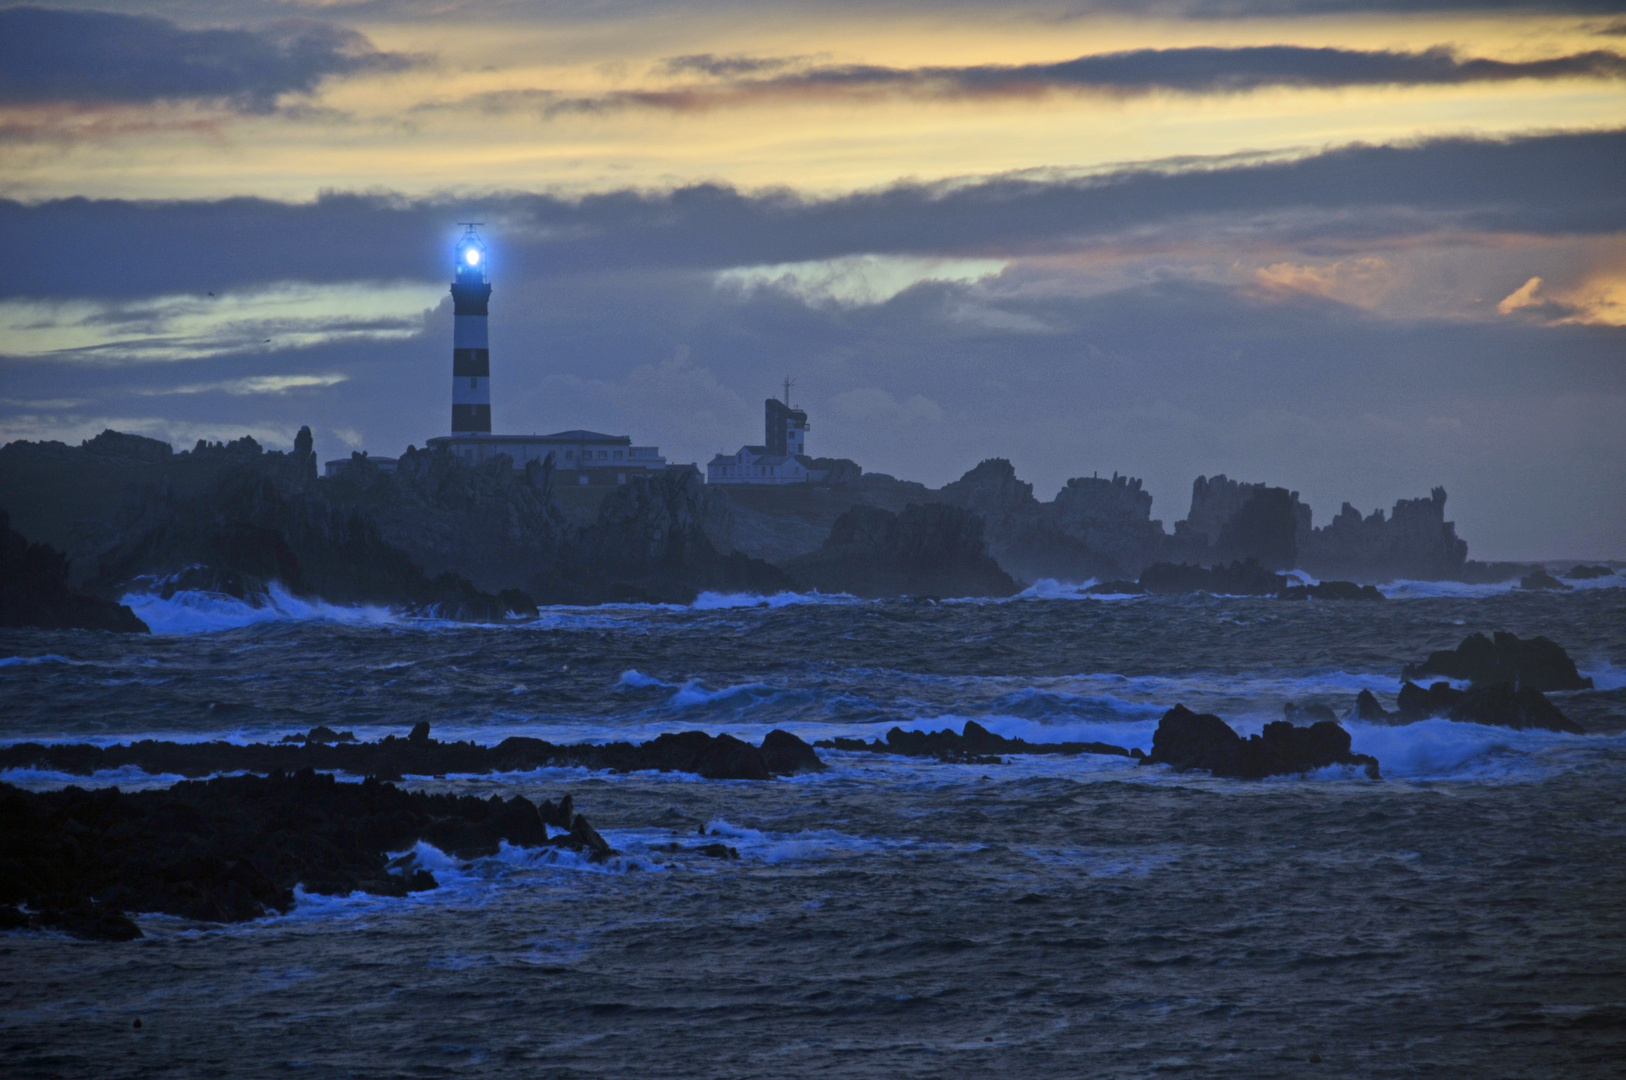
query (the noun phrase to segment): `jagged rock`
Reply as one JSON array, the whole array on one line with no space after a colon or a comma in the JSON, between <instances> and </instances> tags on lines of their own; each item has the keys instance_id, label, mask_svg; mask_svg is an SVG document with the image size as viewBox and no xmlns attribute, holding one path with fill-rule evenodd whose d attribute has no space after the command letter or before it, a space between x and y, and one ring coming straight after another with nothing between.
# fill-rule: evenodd
<instances>
[{"instance_id":1,"label":"jagged rock","mask_svg":"<svg viewBox=\"0 0 1626 1080\"><path fill-rule=\"evenodd\" d=\"M702 591L770 594L799 588L796 580L777 567L738 551L722 556L704 531L705 504L703 486L696 474L672 471L651 476L631 476L602 500L595 524L579 532L566 546L556 563L533 579L532 594L549 602L635 601L689 603Z\"/></svg>"},{"instance_id":2,"label":"jagged rock","mask_svg":"<svg viewBox=\"0 0 1626 1080\"><path fill-rule=\"evenodd\" d=\"M180 587L226 591L252 603L262 602L274 582L296 595L314 595L333 602L395 604L447 618L498 620L503 614L496 599L449 572L431 579L401 550L384 541L372 519L354 507L340 508L327 499L300 462L284 454L264 454L247 438L219 449L202 445L192 453L227 459L205 491L189 497L149 488L115 518L115 539L98 555L99 571L93 584L108 590L142 579L170 594Z\"/></svg>"},{"instance_id":3,"label":"jagged rock","mask_svg":"<svg viewBox=\"0 0 1626 1080\"><path fill-rule=\"evenodd\" d=\"M1142 765L1167 764L1178 770L1203 769L1216 776L1245 779L1306 772L1332 765L1361 765L1371 779L1379 779L1379 762L1371 756L1352 753L1350 735L1335 721L1321 721L1303 728L1281 720L1267 724L1262 734L1243 740L1228 724L1213 714L1196 714L1178 704L1163 716L1155 733L1152 753L1141 761Z\"/></svg>"},{"instance_id":4,"label":"jagged rock","mask_svg":"<svg viewBox=\"0 0 1626 1080\"><path fill-rule=\"evenodd\" d=\"M134 935L123 911L160 912L210 922L236 922L291 908L296 883L311 892L343 895L355 891L397 896L436 885L428 872L392 873L386 854L426 840L461 858L495 852L500 842L571 848L602 859L609 846L579 817L571 834L548 840L537 807L518 795L508 800L410 793L377 781L338 784L332 777L305 770L292 775L240 776L177 784L167 790L124 793L117 789L29 792L0 783L0 905L26 905L36 911L33 920L87 936L124 940Z\"/></svg>"},{"instance_id":5,"label":"jagged rock","mask_svg":"<svg viewBox=\"0 0 1626 1080\"><path fill-rule=\"evenodd\" d=\"M1435 716L1446 716L1462 698L1464 691L1455 689L1447 682L1434 682L1427 690L1408 680L1404 681L1398 694L1396 703L1398 715L1402 722L1409 723Z\"/></svg>"},{"instance_id":6,"label":"jagged rock","mask_svg":"<svg viewBox=\"0 0 1626 1080\"><path fill-rule=\"evenodd\" d=\"M987 554L981 517L972 511L939 502L920 506L910 505L899 515L872 506L856 506L838 518L821 550L788 562L786 570L810 586L828 592L844 592L866 597L909 595L956 596L1010 596L1018 590L1017 583Z\"/></svg>"},{"instance_id":7,"label":"jagged rock","mask_svg":"<svg viewBox=\"0 0 1626 1080\"><path fill-rule=\"evenodd\" d=\"M1140 584L1145 592L1171 594L1206 592L1221 595L1275 595L1286 587L1287 578L1270 572L1252 559L1242 562L1234 562L1229 566L1204 567L1182 564L1159 563L1147 568L1141 575Z\"/></svg>"},{"instance_id":8,"label":"jagged rock","mask_svg":"<svg viewBox=\"0 0 1626 1080\"><path fill-rule=\"evenodd\" d=\"M147 740L127 745L50 744L20 743L0 747L0 769L40 767L81 775L133 766L148 772L198 777L230 772L275 773L311 768L396 781L407 775L478 774L527 771L550 766L581 767L626 772L648 770L692 772L708 779L768 780L773 772L763 750L727 735L714 736L698 731L665 734L640 745L625 743L558 745L530 737L509 737L493 748L467 742L447 743L432 739L428 722L418 722L405 740L391 735L377 742L325 742L309 740L265 744L181 743ZM796 771L811 768L805 742L799 752L786 741L796 738L780 731L768 750L780 764L801 762Z\"/></svg>"},{"instance_id":9,"label":"jagged rock","mask_svg":"<svg viewBox=\"0 0 1626 1080\"><path fill-rule=\"evenodd\" d=\"M1026 580L1049 578L1072 581L1134 573L1157 557L1165 540L1161 523L1150 518L1152 496L1143 490L1141 480L1114 473L1110 480L1094 476L1069 479L1052 502L1042 503L1033 498L1032 485L1018 480L1009 460L998 458L985 460L958 480L943 487L937 495L944 501L983 514L989 551L1004 568Z\"/></svg>"},{"instance_id":10,"label":"jagged rock","mask_svg":"<svg viewBox=\"0 0 1626 1080\"><path fill-rule=\"evenodd\" d=\"M1540 692L1529 688L1516 689L1505 684L1471 688L1467 691L1448 714L1451 720L1512 728L1518 730L1533 728L1573 734L1585 734L1585 730L1567 717Z\"/></svg>"},{"instance_id":11,"label":"jagged rock","mask_svg":"<svg viewBox=\"0 0 1626 1080\"><path fill-rule=\"evenodd\" d=\"M1357 719L1367 722L1382 723L1389 722L1395 718L1394 714L1385 709L1370 690L1364 688L1357 696L1354 712Z\"/></svg>"},{"instance_id":12,"label":"jagged rock","mask_svg":"<svg viewBox=\"0 0 1626 1080\"><path fill-rule=\"evenodd\" d=\"M1385 600L1384 594L1373 585L1358 585L1352 582L1342 581L1326 581L1313 585L1285 587L1280 594L1283 599L1354 600Z\"/></svg>"},{"instance_id":13,"label":"jagged rock","mask_svg":"<svg viewBox=\"0 0 1626 1080\"><path fill-rule=\"evenodd\" d=\"M1332 709L1324 704L1314 703L1301 706L1291 700L1284 704L1284 719L1293 724L1308 724L1325 721L1337 723L1338 717Z\"/></svg>"},{"instance_id":14,"label":"jagged rock","mask_svg":"<svg viewBox=\"0 0 1626 1080\"><path fill-rule=\"evenodd\" d=\"M1521 578L1518 588L1522 590L1568 591L1574 589L1572 586L1554 577L1541 568Z\"/></svg>"},{"instance_id":15,"label":"jagged rock","mask_svg":"<svg viewBox=\"0 0 1626 1080\"><path fill-rule=\"evenodd\" d=\"M1615 576L1616 572L1608 566L1600 564L1596 565L1578 564L1562 576L1572 580L1588 580Z\"/></svg>"},{"instance_id":16,"label":"jagged rock","mask_svg":"<svg viewBox=\"0 0 1626 1080\"><path fill-rule=\"evenodd\" d=\"M811 746L797 736L775 728L764 737L760 749L765 765L772 774L791 775L804 772L819 772L826 768Z\"/></svg>"},{"instance_id":17,"label":"jagged rock","mask_svg":"<svg viewBox=\"0 0 1626 1080\"><path fill-rule=\"evenodd\" d=\"M1035 754L1056 755L1103 754L1119 756L1139 756L1140 752L1109 744L1093 742L1031 743L1021 739L1010 739L995 734L973 721L966 721L960 734L947 729L936 732L905 731L897 726L889 730L884 742L878 739L868 742L859 739L841 738L820 741L814 745L834 749L937 758L943 761L998 764L1000 754Z\"/></svg>"},{"instance_id":18,"label":"jagged rock","mask_svg":"<svg viewBox=\"0 0 1626 1080\"><path fill-rule=\"evenodd\" d=\"M1406 665L1402 673L1402 679L1411 680L1430 675L1469 680L1476 685L1508 684L1520 689L1527 688L1542 692L1593 689L1593 681L1580 675L1574 662L1563 648L1544 636L1523 640L1513 634L1497 631L1492 639L1478 633L1469 636L1454 650L1435 650L1423 663Z\"/></svg>"},{"instance_id":19,"label":"jagged rock","mask_svg":"<svg viewBox=\"0 0 1626 1080\"><path fill-rule=\"evenodd\" d=\"M1464 571L1468 545L1456 536L1454 524L1443 520L1447 496L1444 487L1435 487L1427 499L1397 500L1387 521L1381 509L1364 518L1347 502L1327 526L1300 537L1301 566L1322 577L1350 577L1369 580L1388 580L1398 577L1430 580L1458 578Z\"/></svg>"},{"instance_id":20,"label":"jagged rock","mask_svg":"<svg viewBox=\"0 0 1626 1080\"><path fill-rule=\"evenodd\" d=\"M1446 682L1433 683L1426 691L1408 681L1403 684L1397 702L1401 722L1413 722L1431 717L1444 717L1454 721L1506 727L1518 730L1536 728L1574 734L1584 734L1585 730L1569 719L1539 691L1530 687L1515 688L1506 682L1475 686L1466 691L1454 689Z\"/></svg>"},{"instance_id":21,"label":"jagged rock","mask_svg":"<svg viewBox=\"0 0 1626 1080\"><path fill-rule=\"evenodd\" d=\"M8 511L0 508L0 627L29 627L60 630L78 629L147 634L149 628L127 606L81 592L68 586L69 567L66 555L45 544L30 544L25 537L11 529Z\"/></svg>"},{"instance_id":22,"label":"jagged rock","mask_svg":"<svg viewBox=\"0 0 1626 1080\"><path fill-rule=\"evenodd\" d=\"M486 591L529 589L534 576L557 563L568 545L571 530L552 500L553 472L551 459L527 462L523 470L516 469L510 456L500 454L476 465L443 448L425 449L407 448L392 471L381 470L362 457L319 486L334 505L362 513L377 526L381 539L405 552L430 575L451 571Z\"/></svg>"}]
</instances>

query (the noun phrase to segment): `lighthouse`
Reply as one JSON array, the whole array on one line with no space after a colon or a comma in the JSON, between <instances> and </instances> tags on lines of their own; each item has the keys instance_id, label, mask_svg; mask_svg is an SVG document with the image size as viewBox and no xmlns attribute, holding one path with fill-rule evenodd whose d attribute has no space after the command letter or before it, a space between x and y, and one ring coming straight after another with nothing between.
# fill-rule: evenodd
<instances>
[{"instance_id":1,"label":"lighthouse","mask_svg":"<svg viewBox=\"0 0 1626 1080\"><path fill-rule=\"evenodd\" d=\"M462 223L467 232L458 240L453 281L450 288L454 303L452 435L489 434L491 429L489 346L487 332L488 301L491 291L486 265L486 249L475 230L480 223Z\"/></svg>"}]
</instances>

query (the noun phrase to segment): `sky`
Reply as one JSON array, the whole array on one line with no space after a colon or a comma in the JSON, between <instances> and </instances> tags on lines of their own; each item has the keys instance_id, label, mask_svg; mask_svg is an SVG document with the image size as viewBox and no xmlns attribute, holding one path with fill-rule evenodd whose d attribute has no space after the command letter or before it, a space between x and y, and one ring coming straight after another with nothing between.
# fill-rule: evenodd
<instances>
[{"instance_id":1,"label":"sky","mask_svg":"<svg viewBox=\"0 0 1626 1080\"><path fill-rule=\"evenodd\" d=\"M1075 475L1142 477L1166 526L1185 516L1194 477L1219 473L1297 490L1323 525L1348 500L1365 514L1441 486L1474 559L1626 557L1626 0L1512 4L1485 0L1076 0L1072 2L691 0L95 0L0 8L0 439L82 440L109 426L188 445L246 434L281 449L308 423L324 460L359 449L390 457L450 428L451 252L462 221L480 221L490 251L493 424L498 432L610 431L697 463L761 439L762 403L788 375L811 421L808 451L937 486L992 456L1007 457L1045 499Z\"/></svg>"}]
</instances>

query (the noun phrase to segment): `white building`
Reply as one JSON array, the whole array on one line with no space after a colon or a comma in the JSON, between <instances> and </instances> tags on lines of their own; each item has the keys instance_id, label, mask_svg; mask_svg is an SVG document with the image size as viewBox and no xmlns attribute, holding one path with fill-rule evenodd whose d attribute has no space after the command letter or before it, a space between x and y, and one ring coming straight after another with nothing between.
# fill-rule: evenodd
<instances>
[{"instance_id":1,"label":"white building","mask_svg":"<svg viewBox=\"0 0 1626 1080\"><path fill-rule=\"evenodd\" d=\"M527 463L553 457L556 481L561 483L590 484L623 484L631 474L666 470L669 464L655 446L633 446L629 437L576 429L548 435L515 435L461 434L428 439L430 448L444 448L473 464L483 463L499 455L508 455L516 469L524 469Z\"/></svg>"},{"instance_id":2,"label":"white building","mask_svg":"<svg viewBox=\"0 0 1626 1080\"><path fill-rule=\"evenodd\" d=\"M812 459L805 454L805 439L809 426L805 411L790 408L788 404L772 398L765 400L765 445L742 447L733 456L719 453L707 464L707 483L728 484L792 484L823 480L826 473L812 467Z\"/></svg>"}]
</instances>

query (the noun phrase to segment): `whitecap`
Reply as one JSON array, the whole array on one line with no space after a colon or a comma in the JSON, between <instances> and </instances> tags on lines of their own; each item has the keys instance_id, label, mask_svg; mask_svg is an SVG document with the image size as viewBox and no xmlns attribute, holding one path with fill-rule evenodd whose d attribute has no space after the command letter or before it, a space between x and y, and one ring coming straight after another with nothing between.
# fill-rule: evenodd
<instances>
[{"instance_id":1,"label":"whitecap","mask_svg":"<svg viewBox=\"0 0 1626 1080\"><path fill-rule=\"evenodd\" d=\"M258 606L225 594L196 590L181 590L166 598L151 593L129 593L120 598L156 634L196 634L222 631L271 622L300 621L339 623L351 625L399 625L402 621L400 617L382 607L334 605L318 599L309 600L294 596L278 583L272 583L263 604Z\"/></svg>"}]
</instances>

